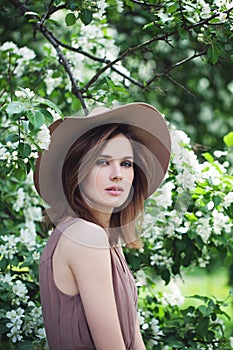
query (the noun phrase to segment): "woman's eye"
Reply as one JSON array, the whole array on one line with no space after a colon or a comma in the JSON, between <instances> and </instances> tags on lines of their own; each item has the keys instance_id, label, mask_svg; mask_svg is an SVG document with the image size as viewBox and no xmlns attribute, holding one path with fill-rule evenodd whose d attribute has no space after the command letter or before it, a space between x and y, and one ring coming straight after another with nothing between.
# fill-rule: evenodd
<instances>
[{"instance_id":1,"label":"woman's eye","mask_svg":"<svg viewBox=\"0 0 233 350\"><path fill-rule=\"evenodd\" d=\"M132 166L132 162L130 161L123 161L121 164L122 166L127 167L131 167Z\"/></svg>"},{"instance_id":2,"label":"woman's eye","mask_svg":"<svg viewBox=\"0 0 233 350\"><path fill-rule=\"evenodd\" d=\"M104 165L109 164L108 160L104 159L100 159L98 160L97 160L96 164L102 166L100 165Z\"/></svg>"}]
</instances>

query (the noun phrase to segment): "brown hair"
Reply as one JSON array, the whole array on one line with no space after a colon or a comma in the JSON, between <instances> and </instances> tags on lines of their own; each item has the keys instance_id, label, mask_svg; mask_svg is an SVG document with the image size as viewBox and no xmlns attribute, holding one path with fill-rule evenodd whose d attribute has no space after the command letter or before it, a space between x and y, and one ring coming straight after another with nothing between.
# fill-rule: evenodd
<instances>
[{"instance_id":1,"label":"brown hair","mask_svg":"<svg viewBox=\"0 0 233 350\"><path fill-rule=\"evenodd\" d=\"M86 132L73 143L67 154L63 165L62 174L62 180L64 192L68 205L64 203L58 203L45 211L45 224L49 227L54 226L63 218L68 215L74 216L74 214L78 217L102 226L90 207L83 198L80 189L80 185L89 172L93 165L93 159L96 159L104 146L104 141L110 140L115 136L121 134L127 137L133 147L134 155L134 177L132 186L133 192L129 194L128 198L122 206L113 211L110 221L111 234L109 243L114 244L121 237L128 247L141 248L142 244L135 227L135 220L143 217L144 200L147 196L148 188L146 173L150 168L151 160L149 156L146 156L142 146L135 136L131 126L127 124L112 123L96 127ZM50 219L50 214L53 218L53 224Z\"/></svg>"}]
</instances>

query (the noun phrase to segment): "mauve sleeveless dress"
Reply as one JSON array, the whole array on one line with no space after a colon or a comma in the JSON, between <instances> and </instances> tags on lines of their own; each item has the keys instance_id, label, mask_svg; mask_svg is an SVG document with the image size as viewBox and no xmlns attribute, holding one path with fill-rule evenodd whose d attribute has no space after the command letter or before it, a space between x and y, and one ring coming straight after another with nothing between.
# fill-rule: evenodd
<instances>
[{"instance_id":1,"label":"mauve sleeveless dress","mask_svg":"<svg viewBox=\"0 0 233 350\"><path fill-rule=\"evenodd\" d=\"M71 218L57 226L53 231L42 253L39 269L39 278L41 302L46 334L50 350L96 350L95 346L89 329L80 295L70 296L63 293L56 287L53 277L52 266L52 256L63 230L79 218ZM135 333L135 323L137 315L137 303L138 299L136 285L132 274L124 258L117 247L111 247L110 251L112 270L113 283L118 314L122 333L126 349L129 350L133 348ZM108 348L111 349L111 343Z\"/></svg>"}]
</instances>

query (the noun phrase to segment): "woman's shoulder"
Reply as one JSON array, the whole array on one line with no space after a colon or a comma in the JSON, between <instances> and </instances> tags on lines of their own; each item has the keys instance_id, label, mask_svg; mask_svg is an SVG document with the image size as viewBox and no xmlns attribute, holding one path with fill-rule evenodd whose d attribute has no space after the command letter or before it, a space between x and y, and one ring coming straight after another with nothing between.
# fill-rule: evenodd
<instances>
[{"instance_id":1,"label":"woman's shoulder","mask_svg":"<svg viewBox=\"0 0 233 350\"><path fill-rule=\"evenodd\" d=\"M66 224L62 232L62 237L67 240L68 240L67 244L77 244L83 247L104 248L110 248L109 244L108 235L106 231L100 226L92 222L79 218L74 218L68 217L60 224Z\"/></svg>"}]
</instances>

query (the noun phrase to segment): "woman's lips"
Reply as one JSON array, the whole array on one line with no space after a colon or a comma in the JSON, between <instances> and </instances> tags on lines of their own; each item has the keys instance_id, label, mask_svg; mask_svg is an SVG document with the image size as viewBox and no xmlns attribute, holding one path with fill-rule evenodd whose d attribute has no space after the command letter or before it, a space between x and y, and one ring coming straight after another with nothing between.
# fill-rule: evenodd
<instances>
[{"instance_id":1,"label":"woman's lips","mask_svg":"<svg viewBox=\"0 0 233 350\"><path fill-rule=\"evenodd\" d=\"M107 192L112 195L114 196L118 196L122 194L123 192L123 188L119 186L113 186L109 187L105 189L106 191Z\"/></svg>"}]
</instances>

